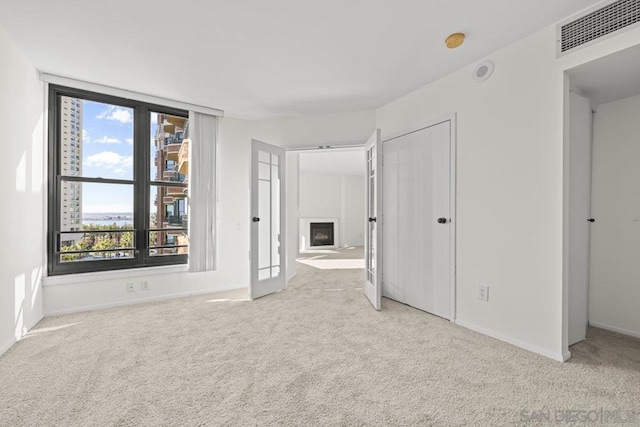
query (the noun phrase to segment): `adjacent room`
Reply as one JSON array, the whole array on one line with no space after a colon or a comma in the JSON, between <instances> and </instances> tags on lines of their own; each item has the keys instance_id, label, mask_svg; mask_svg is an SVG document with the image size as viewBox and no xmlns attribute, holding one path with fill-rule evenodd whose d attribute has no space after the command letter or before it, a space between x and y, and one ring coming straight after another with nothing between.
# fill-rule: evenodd
<instances>
[{"instance_id":1,"label":"adjacent room","mask_svg":"<svg viewBox=\"0 0 640 427\"><path fill-rule=\"evenodd\" d=\"M636 142L639 130L637 118L640 114L640 77L637 72L640 62L640 48L632 47L578 66L568 71L569 100L568 110L569 128L569 153L566 166L569 191L566 200L567 258L569 326L569 346L589 339L590 335L600 333L593 327L640 338L640 314L635 303L640 297L640 288L637 283L637 265L634 254L638 251L637 227L639 207L635 192L635 183L638 179L637 163L640 159L640 152Z\"/></svg>"},{"instance_id":2,"label":"adjacent room","mask_svg":"<svg viewBox=\"0 0 640 427\"><path fill-rule=\"evenodd\" d=\"M365 227L363 221L365 214L365 185L364 152L362 147L344 148L327 148L317 150L289 150L288 153L296 153L299 157L298 191L299 245L300 256L297 262L322 269L364 269L364 259Z\"/></svg>"},{"instance_id":3,"label":"adjacent room","mask_svg":"<svg viewBox=\"0 0 640 427\"><path fill-rule=\"evenodd\" d=\"M365 198L364 153L362 149L346 149L336 150L326 149L315 152L304 151L300 153L299 184L300 251L336 248L347 246L364 246L364 226L362 220L365 214Z\"/></svg>"},{"instance_id":4,"label":"adjacent room","mask_svg":"<svg viewBox=\"0 0 640 427\"><path fill-rule=\"evenodd\" d=\"M445 426L640 424L640 320L637 260L640 256L638 177L640 94L640 0L439 1L433 0L343 2L263 1L107 2L0 0L0 112L7 126L2 179L6 184L5 241L0 271L0 426L162 425L422 425Z\"/></svg>"}]
</instances>

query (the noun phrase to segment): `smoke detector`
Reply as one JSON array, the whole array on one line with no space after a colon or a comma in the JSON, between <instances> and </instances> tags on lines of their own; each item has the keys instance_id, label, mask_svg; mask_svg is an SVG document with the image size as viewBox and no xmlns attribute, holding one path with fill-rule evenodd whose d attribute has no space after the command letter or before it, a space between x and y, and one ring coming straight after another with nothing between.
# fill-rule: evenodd
<instances>
[{"instance_id":1,"label":"smoke detector","mask_svg":"<svg viewBox=\"0 0 640 427\"><path fill-rule=\"evenodd\" d=\"M494 68L494 62L488 60L481 63L474 68L473 75L474 80L478 82L483 82L487 80L492 75Z\"/></svg>"}]
</instances>

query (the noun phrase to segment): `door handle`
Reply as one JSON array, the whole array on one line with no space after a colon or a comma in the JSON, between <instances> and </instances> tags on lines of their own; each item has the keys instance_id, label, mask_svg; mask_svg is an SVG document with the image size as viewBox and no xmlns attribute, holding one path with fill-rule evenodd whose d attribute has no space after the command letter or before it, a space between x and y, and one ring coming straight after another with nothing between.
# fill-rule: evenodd
<instances>
[{"instance_id":1,"label":"door handle","mask_svg":"<svg viewBox=\"0 0 640 427\"><path fill-rule=\"evenodd\" d=\"M593 223L595 222L595 219L594 218L590 218L586 221Z\"/></svg>"},{"instance_id":2,"label":"door handle","mask_svg":"<svg viewBox=\"0 0 640 427\"><path fill-rule=\"evenodd\" d=\"M441 224L446 224L448 222L446 218L444 217L442 217L437 219L437 222Z\"/></svg>"},{"instance_id":3,"label":"door handle","mask_svg":"<svg viewBox=\"0 0 640 427\"><path fill-rule=\"evenodd\" d=\"M253 217L252 220L254 222L259 222L260 220L260 218L258 217Z\"/></svg>"}]
</instances>

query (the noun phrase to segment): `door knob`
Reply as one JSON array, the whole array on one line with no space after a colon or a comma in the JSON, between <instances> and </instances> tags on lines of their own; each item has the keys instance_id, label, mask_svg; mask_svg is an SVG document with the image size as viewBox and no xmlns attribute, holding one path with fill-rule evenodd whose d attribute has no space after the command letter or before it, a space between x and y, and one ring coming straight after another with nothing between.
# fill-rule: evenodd
<instances>
[{"instance_id":1,"label":"door knob","mask_svg":"<svg viewBox=\"0 0 640 427\"><path fill-rule=\"evenodd\" d=\"M447 223L447 219L443 217L439 218L438 218L437 222L441 224L445 224Z\"/></svg>"},{"instance_id":2,"label":"door knob","mask_svg":"<svg viewBox=\"0 0 640 427\"><path fill-rule=\"evenodd\" d=\"M372 222L377 222L377 218L375 217L371 217L367 219L369 220L367 221Z\"/></svg>"},{"instance_id":3,"label":"door knob","mask_svg":"<svg viewBox=\"0 0 640 427\"><path fill-rule=\"evenodd\" d=\"M258 217L253 217L252 220L254 222L259 222L260 220L260 218Z\"/></svg>"},{"instance_id":4,"label":"door knob","mask_svg":"<svg viewBox=\"0 0 640 427\"><path fill-rule=\"evenodd\" d=\"M593 223L595 222L595 219L594 218L590 218L586 221Z\"/></svg>"}]
</instances>

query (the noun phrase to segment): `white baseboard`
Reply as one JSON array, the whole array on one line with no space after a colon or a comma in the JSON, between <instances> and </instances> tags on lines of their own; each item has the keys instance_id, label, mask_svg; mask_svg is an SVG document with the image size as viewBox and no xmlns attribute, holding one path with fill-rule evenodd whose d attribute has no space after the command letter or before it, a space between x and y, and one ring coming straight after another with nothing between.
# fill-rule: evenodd
<instances>
[{"instance_id":1,"label":"white baseboard","mask_svg":"<svg viewBox=\"0 0 640 427\"><path fill-rule=\"evenodd\" d=\"M15 337L4 343L0 345L0 357L16 343L16 341Z\"/></svg>"},{"instance_id":2,"label":"white baseboard","mask_svg":"<svg viewBox=\"0 0 640 427\"><path fill-rule=\"evenodd\" d=\"M78 307L67 309L51 311L46 311L44 314L45 317L89 311L118 307L171 299L205 294L221 292L240 289L245 289L245 287L232 286L234 287L219 288L200 290L183 292L138 299L133 300L121 301L110 303L94 305Z\"/></svg>"},{"instance_id":3,"label":"white baseboard","mask_svg":"<svg viewBox=\"0 0 640 427\"><path fill-rule=\"evenodd\" d=\"M568 359L566 354L555 353L521 341L469 323L456 319L455 324L491 337L527 350L552 359L560 362L564 362ZM568 356L570 358L570 352Z\"/></svg>"},{"instance_id":4,"label":"white baseboard","mask_svg":"<svg viewBox=\"0 0 640 427\"><path fill-rule=\"evenodd\" d=\"M565 362L569 360L572 356L571 352L567 350L567 351L563 353L563 362Z\"/></svg>"},{"instance_id":5,"label":"white baseboard","mask_svg":"<svg viewBox=\"0 0 640 427\"><path fill-rule=\"evenodd\" d=\"M640 338L640 332L633 331L608 325L598 322L589 321L589 325L598 328L618 333L626 335L637 338Z\"/></svg>"}]
</instances>

